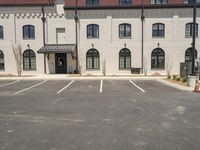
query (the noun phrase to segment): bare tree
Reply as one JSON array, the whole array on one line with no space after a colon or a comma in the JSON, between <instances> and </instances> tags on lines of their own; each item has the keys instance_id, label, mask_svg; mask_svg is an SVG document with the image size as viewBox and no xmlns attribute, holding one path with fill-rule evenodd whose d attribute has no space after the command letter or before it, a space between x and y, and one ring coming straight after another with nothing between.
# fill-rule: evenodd
<instances>
[{"instance_id":1,"label":"bare tree","mask_svg":"<svg viewBox=\"0 0 200 150\"><path fill-rule=\"evenodd\" d=\"M20 76L22 75L22 49L20 44L16 45L13 44L12 47L15 58L16 64L17 75Z\"/></svg>"},{"instance_id":2,"label":"bare tree","mask_svg":"<svg viewBox=\"0 0 200 150\"><path fill-rule=\"evenodd\" d=\"M166 71L168 76L171 75L172 66L172 62L169 56L166 58L166 63L165 61L166 67Z\"/></svg>"},{"instance_id":3,"label":"bare tree","mask_svg":"<svg viewBox=\"0 0 200 150\"><path fill-rule=\"evenodd\" d=\"M102 66L102 72L103 76L106 76L106 60L104 58Z\"/></svg>"},{"instance_id":4,"label":"bare tree","mask_svg":"<svg viewBox=\"0 0 200 150\"><path fill-rule=\"evenodd\" d=\"M147 69L148 71L147 64L147 57L144 57L144 58L143 62L144 60L143 64L144 63L143 67L144 75L147 76Z\"/></svg>"}]
</instances>

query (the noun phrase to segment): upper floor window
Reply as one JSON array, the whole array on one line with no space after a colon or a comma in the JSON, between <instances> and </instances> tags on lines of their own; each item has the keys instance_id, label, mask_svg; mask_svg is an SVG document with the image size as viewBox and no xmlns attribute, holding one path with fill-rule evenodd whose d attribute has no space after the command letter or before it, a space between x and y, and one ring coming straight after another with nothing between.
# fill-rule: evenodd
<instances>
[{"instance_id":1,"label":"upper floor window","mask_svg":"<svg viewBox=\"0 0 200 150\"><path fill-rule=\"evenodd\" d=\"M0 39L3 39L4 37L4 35L3 26L0 26Z\"/></svg>"},{"instance_id":2,"label":"upper floor window","mask_svg":"<svg viewBox=\"0 0 200 150\"><path fill-rule=\"evenodd\" d=\"M99 38L99 25L93 24L91 24L87 26L87 38Z\"/></svg>"},{"instance_id":3,"label":"upper floor window","mask_svg":"<svg viewBox=\"0 0 200 150\"><path fill-rule=\"evenodd\" d=\"M99 4L99 0L86 0L86 5L98 5Z\"/></svg>"},{"instance_id":4,"label":"upper floor window","mask_svg":"<svg viewBox=\"0 0 200 150\"><path fill-rule=\"evenodd\" d=\"M155 37L164 37L165 35L165 25L161 23L155 23L157 24L153 24L152 27L152 36Z\"/></svg>"},{"instance_id":5,"label":"upper floor window","mask_svg":"<svg viewBox=\"0 0 200 150\"><path fill-rule=\"evenodd\" d=\"M151 0L151 4L167 4L169 2L166 0Z\"/></svg>"},{"instance_id":6,"label":"upper floor window","mask_svg":"<svg viewBox=\"0 0 200 150\"><path fill-rule=\"evenodd\" d=\"M194 2L194 0L184 0L184 3L187 4L193 4ZM196 0L196 3L200 3L200 0Z\"/></svg>"},{"instance_id":7,"label":"upper floor window","mask_svg":"<svg viewBox=\"0 0 200 150\"><path fill-rule=\"evenodd\" d=\"M192 37L193 35L193 23L187 23L185 27L185 36L188 37ZM195 28L196 32L195 30L196 36L198 36L198 25L196 22Z\"/></svg>"},{"instance_id":8,"label":"upper floor window","mask_svg":"<svg viewBox=\"0 0 200 150\"><path fill-rule=\"evenodd\" d=\"M23 26L23 38L26 39L34 39L35 37L35 27L32 25L27 25Z\"/></svg>"},{"instance_id":9,"label":"upper floor window","mask_svg":"<svg viewBox=\"0 0 200 150\"><path fill-rule=\"evenodd\" d=\"M132 0L119 0L119 4L123 5L126 4L132 4Z\"/></svg>"},{"instance_id":10,"label":"upper floor window","mask_svg":"<svg viewBox=\"0 0 200 150\"><path fill-rule=\"evenodd\" d=\"M131 38L131 25L129 24L120 24L119 27L119 37L122 38Z\"/></svg>"}]
</instances>

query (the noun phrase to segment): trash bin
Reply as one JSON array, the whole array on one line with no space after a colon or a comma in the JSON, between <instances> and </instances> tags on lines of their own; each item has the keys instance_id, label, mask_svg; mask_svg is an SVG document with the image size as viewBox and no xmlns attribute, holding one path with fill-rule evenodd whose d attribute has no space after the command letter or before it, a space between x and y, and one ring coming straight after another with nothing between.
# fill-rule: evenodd
<instances>
[{"instance_id":1,"label":"trash bin","mask_svg":"<svg viewBox=\"0 0 200 150\"><path fill-rule=\"evenodd\" d=\"M188 76L188 80L187 85L189 87L195 88L196 82L196 76Z\"/></svg>"}]
</instances>

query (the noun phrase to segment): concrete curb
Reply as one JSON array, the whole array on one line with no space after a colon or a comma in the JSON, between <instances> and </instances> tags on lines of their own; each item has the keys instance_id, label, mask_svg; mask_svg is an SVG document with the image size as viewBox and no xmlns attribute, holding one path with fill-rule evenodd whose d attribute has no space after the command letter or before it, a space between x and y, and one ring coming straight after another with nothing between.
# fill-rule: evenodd
<instances>
[{"instance_id":1,"label":"concrete curb","mask_svg":"<svg viewBox=\"0 0 200 150\"><path fill-rule=\"evenodd\" d=\"M164 84L175 88L183 91L190 91L190 92L194 90L194 89L190 87L186 87L179 85L178 85L174 83L169 82L161 79L157 79L157 81Z\"/></svg>"},{"instance_id":2,"label":"concrete curb","mask_svg":"<svg viewBox=\"0 0 200 150\"><path fill-rule=\"evenodd\" d=\"M72 77L65 75L59 76L61 75L55 76L50 76L46 75L48 76L39 76L23 77L0 77L0 80L128 80L132 79L133 80L155 80L159 79L164 78L166 77L145 77L147 76L139 77L128 77L124 76L118 77L112 77L108 76L102 77L103 76L95 77Z\"/></svg>"}]
</instances>

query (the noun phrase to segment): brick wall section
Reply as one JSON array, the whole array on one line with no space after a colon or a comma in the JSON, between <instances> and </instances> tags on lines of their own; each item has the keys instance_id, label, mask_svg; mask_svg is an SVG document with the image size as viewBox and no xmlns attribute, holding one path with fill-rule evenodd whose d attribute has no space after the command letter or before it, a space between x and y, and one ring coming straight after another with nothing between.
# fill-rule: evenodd
<instances>
[{"instance_id":1,"label":"brick wall section","mask_svg":"<svg viewBox=\"0 0 200 150\"><path fill-rule=\"evenodd\" d=\"M110 6L114 5L118 5L119 1L120 0L99 0L99 5L102 6L107 6L111 5ZM185 0L168 0L168 4L183 4L183 1ZM65 6L75 6L75 0L65 0ZM135 5L141 5L142 1L143 0L132 0L132 4ZM86 4L86 0L78 0L78 5L81 6L85 6ZM144 0L144 4L146 5L150 4L150 0Z\"/></svg>"},{"instance_id":2,"label":"brick wall section","mask_svg":"<svg viewBox=\"0 0 200 150\"><path fill-rule=\"evenodd\" d=\"M0 0L0 5L4 5L8 4L12 5L13 3L13 5L20 4L52 4L53 2L53 0Z\"/></svg>"}]
</instances>

